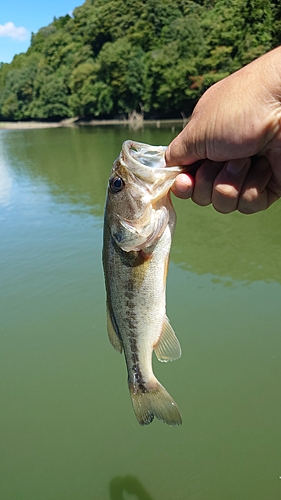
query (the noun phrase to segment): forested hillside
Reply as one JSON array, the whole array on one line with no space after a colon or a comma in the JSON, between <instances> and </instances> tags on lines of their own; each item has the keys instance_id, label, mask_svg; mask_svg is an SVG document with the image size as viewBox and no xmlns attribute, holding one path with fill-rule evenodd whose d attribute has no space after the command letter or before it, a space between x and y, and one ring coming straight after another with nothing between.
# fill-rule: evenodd
<instances>
[{"instance_id":1,"label":"forested hillside","mask_svg":"<svg viewBox=\"0 0 281 500\"><path fill-rule=\"evenodd\" d=\"M68 15L55 20L49 26L41 28L36 34L32 34L30 47L26 53L15 56L11 64L0 64L0 120L51 120L75 116L86 117L118 117L134 111L143 112L149 117L180 117L182 113L188 114L196 101L208 86L281 43L281 5L279 1L258 0L87 0L82 6L75 9L72 18Z\"/></svg>"}]
</instances>

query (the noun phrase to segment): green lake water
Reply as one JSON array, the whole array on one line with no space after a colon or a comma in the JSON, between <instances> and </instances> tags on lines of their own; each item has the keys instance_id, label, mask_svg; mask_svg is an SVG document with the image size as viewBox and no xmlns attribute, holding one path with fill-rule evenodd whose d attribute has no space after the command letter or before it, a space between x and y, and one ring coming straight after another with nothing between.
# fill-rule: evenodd
<instances>
[{"instance_id":1,"label":"green lake water","mask_svg":"<svg viewBox=\"0 0 281 500\"><path fill-rule=\"evenodd\" d=\"M251 216L218 214L212 207L201 208L188 201L174 200L178 221L172 249L167 288L167 312L182 346L182 359L164 365L154 359L155 373L177 402L183 416L183 426L172 428L157 420L147 427L139 426L134 415L127 386L124 357L114 351L107 338L105 316L105 297L101 259L103 213L107 181L112 163L119 153L123 141L129 138L153 144L168 144L178 130L148 127L137 131L124 127L106 127L91 128L0 131L0 499L7 500L277 500L281 497L281 236L281 200L265 212Z\"/></svg>"}]
</instances>

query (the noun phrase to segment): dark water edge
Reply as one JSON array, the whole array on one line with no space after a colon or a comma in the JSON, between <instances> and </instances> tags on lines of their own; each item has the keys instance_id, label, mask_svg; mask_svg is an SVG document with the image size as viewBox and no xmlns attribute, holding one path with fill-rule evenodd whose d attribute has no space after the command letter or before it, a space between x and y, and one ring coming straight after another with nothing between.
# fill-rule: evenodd
<instances>
[{"instance_id":1,"label":"dark water edge","mask_svg":"<svg viewBox=\"0 0 281 500\"><path fill-rule=\"evenodd\" d=\"M140 119L119 119L97 120L86 120L74 118L71 118L56 122L25 121L11 122L0 122L0 129L13 130L40 129L51 128L74 127L101 126L110 126L114 125L127 127L137 130L144 127L158 127L156 128L167 127L180 126L184 127L187 122L187 119L152 119L154 120L138 118Z\"/></svg>"}]
</instances>

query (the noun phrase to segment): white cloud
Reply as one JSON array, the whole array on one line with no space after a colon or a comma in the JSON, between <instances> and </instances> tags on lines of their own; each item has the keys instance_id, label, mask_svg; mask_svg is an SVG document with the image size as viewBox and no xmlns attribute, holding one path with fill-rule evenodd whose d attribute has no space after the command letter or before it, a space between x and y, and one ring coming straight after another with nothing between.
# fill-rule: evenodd
<instances>
[{"instance_id":1,"label":"white cloud","mask_svg":"<svg viewBox=\"0 0 281 500\"><path fill-rule=\"evenodd\" d=\"M22 27L16 27L13 22L7 22L6 24L2 25L0 23L0 37L8 37L21 41L27 40L29 36L29 33L26 28Z\"/></svg>"}]
</instances>

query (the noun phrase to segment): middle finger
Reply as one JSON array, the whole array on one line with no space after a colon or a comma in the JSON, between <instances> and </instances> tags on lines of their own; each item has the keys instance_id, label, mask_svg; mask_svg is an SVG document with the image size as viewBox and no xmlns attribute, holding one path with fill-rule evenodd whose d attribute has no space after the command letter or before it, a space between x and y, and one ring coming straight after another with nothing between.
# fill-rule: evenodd
<instances>
[{"instance_id":1,"label":"middle finger","mask_svg":"<svg viewBox=\"0 0 281 500\"><path fill-rule=\"evenodd\" d=\"M216 210L222 213L229 213L235 211L237 208L241 189L251 164L251 158L242 158L228 161L216 177L213 188L212 197L212 204Z\"/></svg>"},{"instance_id":2,"label":"middle finger","mask_svg":"<svg viewBox=\"0 0 281 500\"><path fill-rule=\"evenodd\" d=\"M192 199L197 205L204 206L209 205L212 201L212 195L214 182L219 173L224 166L225 162L217 162L207 159L206 158L196 171L195 177Z\"/></svg>"}]
</instances>

